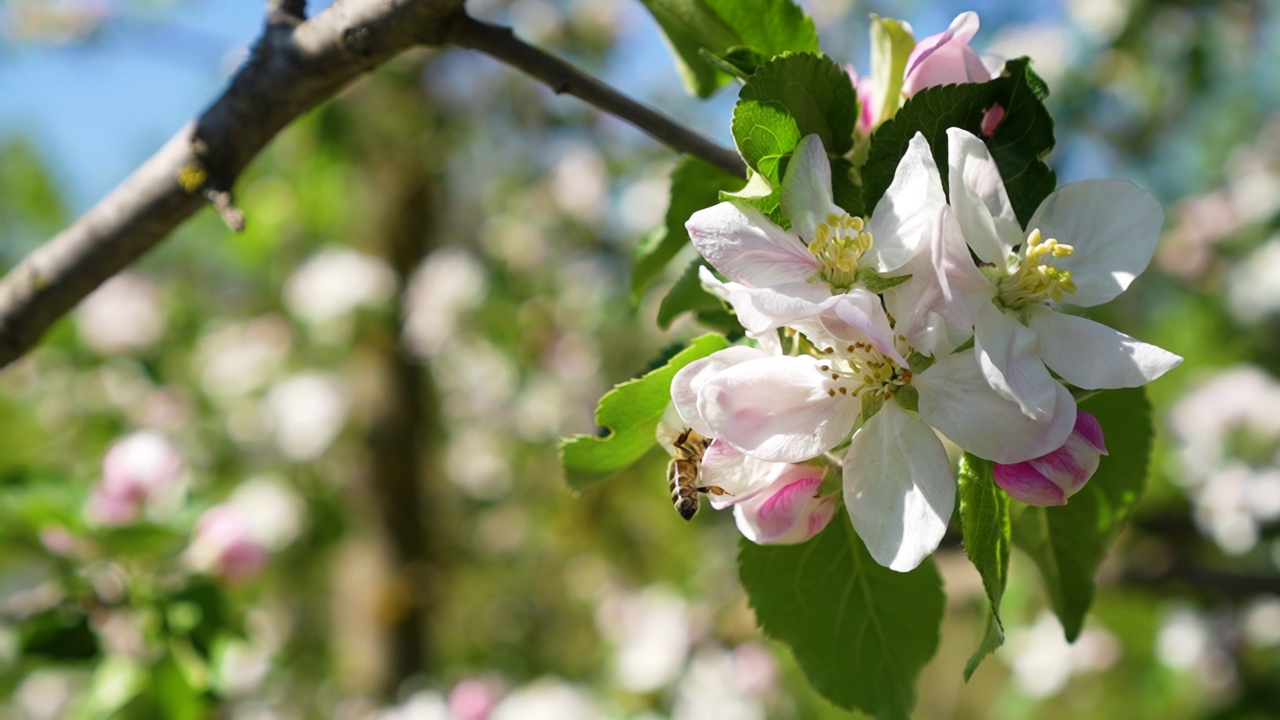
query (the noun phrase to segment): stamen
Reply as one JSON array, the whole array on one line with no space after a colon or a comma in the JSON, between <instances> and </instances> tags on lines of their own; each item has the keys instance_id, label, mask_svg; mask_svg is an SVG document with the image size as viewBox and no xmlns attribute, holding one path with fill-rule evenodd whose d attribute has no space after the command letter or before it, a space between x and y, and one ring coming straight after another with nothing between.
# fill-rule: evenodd
<instances>
[{"instance_id":1,"label":"stamen","mask_svg":"<svg viewBox=\"0 0 1280 720\"><path fill-rule=\"evenodd\" d=\"M861 256L872 246L873 240L871 233L865 229L864 219L846 214L831 214L817 226L808 246L809 250L822 264L823 268L813 280L825 280L833 289L846 290L853 286Z\"/></svg>"},{"instance_id":2,"label":"stamen","mask_svg":"<svg viewBox=\"0 0 1280 720\"><path fill-rule=\"evenodd\" d=\"M1039 228L1030 231L1020 260L1016 258L1010 273L998 281L999 300L1006 308L1015 309L1032 303L1050 300L1061 302L1067 294L1073 294L1077 289L1072 279L1071 272L1049 265L1054 259L1072 256L1074 252L1074 246L1061 243L1053 238L1043 239Z\"/></svg>"}]
</instances>

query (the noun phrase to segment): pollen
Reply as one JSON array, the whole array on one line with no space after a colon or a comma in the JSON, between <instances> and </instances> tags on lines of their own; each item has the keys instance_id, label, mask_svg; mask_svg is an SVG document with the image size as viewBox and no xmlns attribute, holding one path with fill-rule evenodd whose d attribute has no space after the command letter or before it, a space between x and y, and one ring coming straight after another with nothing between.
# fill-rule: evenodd
<instances>
[{"instance_id":1,"label":"pollen","mask_svg":"<svg viewBox=\"0 0 1280 720\"><path fill-rule=\"evenodd\" d=\"M1039 229L1033 229L1028 236L1021 259L1011 273L998 281L999 299L1006 308L1015 309L1033 303L1051 300L1059 303L1069 294L1076 292L1071 272L1051 265L1055 259L1072 256L1074 247L1051 238L1043 239Z\"/></svg>"},{"instance_id":2,"label":"pollen","mask_svg":"<svg viewBox=\"0 0 1280 720\"><path fill-rule=\"evenodd\" d=\"M864 219L846 214L830 214L817 228L807 248L822 264L822 269L815 279L825 280L834 290L846 290L852 287L858 270L861 256L872 246L873 240L871 233L865 229Z\"/></svg>"}]
</instances>

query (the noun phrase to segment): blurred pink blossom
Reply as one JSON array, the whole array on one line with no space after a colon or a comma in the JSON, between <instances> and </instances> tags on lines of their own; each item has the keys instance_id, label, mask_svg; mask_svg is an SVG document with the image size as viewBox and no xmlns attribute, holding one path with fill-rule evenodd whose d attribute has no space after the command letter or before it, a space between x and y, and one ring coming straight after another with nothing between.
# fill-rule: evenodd
<instances>
[{"instance_id":1,"label":"blurred pink blossom","mask_svg":"<svg viewBox=\"0 0 1280 720\"><path fill-rule=\"evenodd\" d=\"M247 519L230 504L221 504L209 508L198 521L188 553L189 563L198 570L220 576L232 582L242 582L257 574L265 565L268 558L268 550L263 543L256 539Z\"/></svg>"},{"instance_id":2,"label":"blurred pink blossom","mask_svg":"<svg viewBox=\"0 0 1280 720\"><path fill-rule=\"evenodd\" d=\"M448 694L447 703L451 716L459 720L486 720L501 697L501 691L493 682L479 678L469 678L458 683Z\"/></svg>"},{"instance_id":3,"label":"blurred pink blossom","mask_svg":"<svg viewBox=\"0 0 1280 720\"><path fill-rule=\"evenodd\" d=\"M117 440L108 449L103 458L101 482L91 491L86 513L92 521L108 526L121 525L133 522L145 506L170 497L181 490L180 481L184 472L183 458L175 446L164 436L152 430L140 430Z\"/></svg>"}]
</instances>

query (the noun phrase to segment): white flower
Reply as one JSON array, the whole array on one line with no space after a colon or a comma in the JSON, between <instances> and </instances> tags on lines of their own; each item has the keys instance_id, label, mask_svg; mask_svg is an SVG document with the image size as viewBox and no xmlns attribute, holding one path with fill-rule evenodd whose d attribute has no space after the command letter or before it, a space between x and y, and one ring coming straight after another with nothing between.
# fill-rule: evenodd
<instances>
[{"instance_id":1,"label":"white flower","mask_svg":"<svg viewBox=\"0 0 1280 720\"><path fill-rule=\"evenodd\" d=\"M1019 403L1027 417L1041 419L1055 414L1059 383L1048 373L1051 369L1067 382L1084 389L1136 387L1155 379L1182 362L1180 357L1089 320L1057 311L1064 302L1084 308L1102 304L1121 294L1148 265L1159 237L1164 214L1153 195L1124 180L1095 180L1069 184L1050 194L1035 212L1025 232L1015 215L996 164L981 140L960 128L948 128L951 204L965 238L992 283L986 292L993 301L982 308L974 327L975 352L986 378L998 393Z\"/></svg>"},{"instance_id":2,"label":"white flower","mask_svg":"<svg viewBox=\"0 0 1280 720\"><path fill-rule=\"evenodd\" d=\"M899 571L911 570L938 546L950 518L955 498L954 472L934 427L967 451L997 462L1021 462L1060 448L1074 426L1075 410L1064 387L1058 385L1062 407L1070 409L1043 422L1027 422L1017 405L996 394L988 385L970 352L923 359L905 335L895 335L876 296L857 291L838 297L822 315L806 323L805 334L816 350L813 355L777 356L746 348L731 348L686 366L673 380L673 402L689 426L756 459L778 463L799 463L821 455L839 446L869 408L864 424L854 433L843 460L844 499L855 528L877 562ZM907 357L914 358L919 371L913 371Z\"/></svg>"},{"instance_id":3,"label":"white flower","mask_svg":"<svg viewBox=\"0 0 1280 720\"><path fill-rule=\"evenodd\" d=\"M731 281L724 284L705 271L702 281L726 298L733 306L744 327L754 336L820 313L842 293L858 286L867 269L880 274L895 274L929 243L929 234L936 231L936 219L945 204L939 175L924 137L917 132L899 164L892 183L868 219L850 216L833 201L831 171L826 151L817 135L806 136L797 147L781 187L782 212L791 220L791 230L783 230L750 205L728 201L695 213L685 225L694 245L710 264Z\"/></svg>"}]
</instances>

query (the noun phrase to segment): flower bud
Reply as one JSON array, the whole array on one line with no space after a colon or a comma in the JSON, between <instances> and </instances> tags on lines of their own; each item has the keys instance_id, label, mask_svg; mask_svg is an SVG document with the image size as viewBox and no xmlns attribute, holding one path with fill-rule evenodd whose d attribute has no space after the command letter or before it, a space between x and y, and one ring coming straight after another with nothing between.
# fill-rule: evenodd
<instances>
[{"instance_id":1,"label":"flower bud","mask_svg":"<svg viewBox=\"0 0 1280 720\"><path fill-rule=\"evenodd\" d=\"M1074 430L1062 447L1043 456L1015 464L995 464L994 475L996 483L1015 499L1034 506L1054 506L1066 504L1068 498L1079 490L1099 467L1100 455L1107 454L1101 426L1093 415L1078 410Z\"/></svg>"},{"instance_id":2,"label":"flower bud","mask_svg":"<svg viewBox=\"0 0 1280 720\"><path fill-rule=\"evenodd\" d=\"M232 582L247 580L263 568L268 558L268 549L258 538L242 513L231 504L220 504L210 508L199 518L187 555L189 563L197 570L222 577Z\"/></svg>"},{"instance_id":3,"label":"flower bud","mask_svg":"<svg viewBox=\"0 0 1280 720\"><path fill-rule=\"evenodd\" d=\"M790 465L772 484L753 496L733 506L737 526L746 538L758 544L797 544L805 542L826 527L837 511L839 500L837 495L819 496L818 492L826 472L824 468L805 465Z\"/></svg>"},{"instance_id":4,"label":"flower bud","mask_svg":"<svg viewBox=\"0 0 1280 720\"><path fill-rule=\"evenodd\" d=\"M907 98L925 88L940 85L985 82L991 79L991 73L984 65L980 56L968 44L979 28L979 20L977 14L971 11L957 16L946 31L921 40L912 52L908 60L902 91Z\"/></svg>"}]
</instances>

